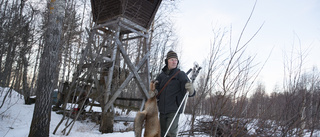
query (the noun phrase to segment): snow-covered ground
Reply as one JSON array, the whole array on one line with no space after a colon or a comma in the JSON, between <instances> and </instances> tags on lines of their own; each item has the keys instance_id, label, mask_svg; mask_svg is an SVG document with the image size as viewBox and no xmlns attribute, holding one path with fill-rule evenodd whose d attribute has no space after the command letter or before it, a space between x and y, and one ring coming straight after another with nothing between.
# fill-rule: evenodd
<instances>
[{"instance_id":1,"label":"snow-covered ground","mask_svg":"<svg viewBox=\"0 0 320 137\"><path fill-rule=\"evenodd\" d=\"M32 119L34 107L34 104L30 105L25 105L24 102L23 97L14 91L13 91L10 98L7 97L2 108L0 110L0 137L26 137L28 136ZM94 123L89 120L84 120L82 121L78 120L75 124L70 133L67 137L80 137L78 136L87 137L134 137L134 132L132 131L133 123L129 123L128 125L123 122L116 122L114 125L114 133L102 134L99 131L99 125ZM60 132L65 126L62 124L54 136L53 132L57 125L60 121L62 117L61 113L60 115L53 111L51 112L50 133L50 137L58 137L65 136ZM2 103L5 92L0 93L0 106ZM136 112L132 111L127 115L133 118L136 114ZM186 116L181 116L180 124L186 121L181 120ZM121 110L116 110L123 114L126 112L121 112ZM188 128L185 126L181 126L181 128ZM0 86L0 91L3 90ZM129 132L124 130L129 129ZM8 90L7 87L5 90ZM126 132L119 132L124 131Z\"/></svg>"},{"instance_id":2,"label":"snow-covered ground","mask_svg":"<svg viewBox=\"0 0 320 137\"><path fill-rule=\"evenodd\" d=\"M26 137L28 136L32 119L34 107L34 104L30 105L24 105L23 97L13 90L9 98L8 96L4 103L3 102L4 94L7 92L1 92L3 90L8 90L8 88L4 89L0 87L0 106L3 103L3 106L0 109L0 137ZM134 137L133 127L133 123L115 122L114 125L114 133L102 134L99 131L99 125L94 123L89 119L80 121L79 119L74 125L68 137L121 137ZM62 124L54 136L53 132L54 130L61 119L62 115L52 111L51 115L50 130L50 137L61 137L65 136L61 132L65 126ZM179 131L185 131L189 129L189 124L186 124L187 119L190 119L190 116L186 115L181 115L179 123ZM248 124L248 129L250 134L254 134L257 128L253 122L250 124ZM313 133L313 137L320 137L320 131L316 131ZM134 117L136 114L136 112L132 111L126 116L130 117ZM123 115L127 112L123 112L119 109L115 110L122 115ZM310 133L306 131L304 137L310 137ZM206 135L195 135L198 137L209 137ZM207 116L202 116L197 118L209 117ZM98 109L94 111L99 111Z\"/></svg>"},{"instance_id":3,"label":"snow-covered ground","mask_svg":"<svg viewBox=\"0 0 320 137\"><path fill-rule=\"evenodd\" d=\"M22 97L15 92L12 92L11 97L7 98L3 106L0 110L0 137L26 137L28 136L32 119L34 107L34 104L30 105L24 105L24 101ZM94 123L89 120L85 120L81 121L77 121L68 136L71 137L77 137L81 136L88 137L126 137L135 136L133 131L126 132L120 133L122 132L118 132L107 134L102 134L98 130L100 126ZM57 114L53 110L51 114L50 131L50 137L58 137L65 136L60 132L65 125L61 125L56 134L52 134L58 123L61 120L62 116L61 114ZM123 130L129 126L134 126L131 122L127 127L122 123L116 123L114 126L114 130L117 131ZM1 105L4 95L4 94L0 95ZM2 89L0 87L0 92Z\"/></svg>"}]
</instances>

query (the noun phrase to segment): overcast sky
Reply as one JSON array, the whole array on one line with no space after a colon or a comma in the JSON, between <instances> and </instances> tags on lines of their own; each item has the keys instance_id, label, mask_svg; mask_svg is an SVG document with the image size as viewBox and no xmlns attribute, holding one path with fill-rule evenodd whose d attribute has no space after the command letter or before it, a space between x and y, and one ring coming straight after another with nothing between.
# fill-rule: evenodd
<instances>
[{"instance_id":1,"label":"overcast sky","mask_svg":"<svg viewBox=\"0 0 320 137\"><path fill-rule=\"evenodd\" d=\"M243 40L247 41L254 33L264 23L263 27L258 34L252 41L249 46L248 52L253 55L257 54L256 63L263 62L267 59L270 52L273 51L258 80L262 82L267 86L267 91L271 92L276 84L280 84L283 80L283 70L284 54L289 55L293 46L295 48L294 53L296 54L301 44L301 50L308 53L304 66L306 70L310 70L314 65L320 70L320 1L316 0L258 0L253 14L245 32ZM195 61L201 63L208 54L207 50L212 39L212 29L218 26L223 28L232 26L232 37L234 40L238 38L239 34L247 20L253 7L255 0L243 0L239 1L229 0L183 0L178 4L179 12L174 16L179 37L180 46L183 46L181 61L184 69L190 68Z\"/></svg>"}]
</instances>

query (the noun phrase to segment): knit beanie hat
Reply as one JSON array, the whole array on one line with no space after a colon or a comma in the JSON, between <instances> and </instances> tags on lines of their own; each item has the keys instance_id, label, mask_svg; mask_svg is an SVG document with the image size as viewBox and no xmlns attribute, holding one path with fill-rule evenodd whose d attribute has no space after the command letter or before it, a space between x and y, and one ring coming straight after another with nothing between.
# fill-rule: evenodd
<instances>
[{"instance_id":1,"label":"knit beanie hat","mask_svg":"<svg viewBox=\"0 0 320 137\"><path fill-rule=\"evenodd\" d=\"M178 59L177 53L171 50L167 53L167 55L166 59L174 58Z\"/></svg>"}]
</instances>

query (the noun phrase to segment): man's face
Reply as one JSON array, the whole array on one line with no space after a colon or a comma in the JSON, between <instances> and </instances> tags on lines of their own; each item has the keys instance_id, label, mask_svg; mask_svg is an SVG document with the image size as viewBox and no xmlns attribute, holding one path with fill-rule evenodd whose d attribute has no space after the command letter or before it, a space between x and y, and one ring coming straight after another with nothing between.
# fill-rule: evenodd
<instances>
[{"instance_id":1,"label":"man's face","mask_svg":"<svg viewBox=\"0 0 320 137\"><path fill-rule=\"evenodd\" d=\"M168 59L168 68L169 70L173 69L177 67L178 59L176 58L172 58Z\"/></svg>"}]
</instances>

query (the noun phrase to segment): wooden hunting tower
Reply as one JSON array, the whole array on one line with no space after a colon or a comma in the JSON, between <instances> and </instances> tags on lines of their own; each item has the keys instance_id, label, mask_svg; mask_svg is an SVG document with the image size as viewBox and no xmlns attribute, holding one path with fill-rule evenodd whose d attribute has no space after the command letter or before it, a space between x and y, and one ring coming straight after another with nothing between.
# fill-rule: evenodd
<instances>
[{"instance_id":1,"label":"wooden hunting tower","mask_svg":"<svg viewBox=\"0 0 320 137\"><path fill-rule=\"evenodd\" d=\"M106 22L118 19L119 17L122 18L129 20L138 25L148 30L150 26L161 2L161 0L91 0L92 11L93 17L93 21L97 23L98 24L102 24Z\"/></svg>"},{"instance_id":2,"label":"wooden hunting tower","mask_svg":"<svg viewBox=\"0 0 320 137\"><path fill-rule=\"evenodd\" d=\"M71 83L68 87L69 91L67 97L74 95L85 97L86 101L89 97L92 105L93 103L98 102L102 109L100 125L100 131L103 133L108 133L113 132L113 122L119 117L115 117L113 109L115 100L128 100L141 101L140 111L143 109L144 103L149 96L148 94L150 77L149 62L150 48L149 35L148 31L153 21L155 15L160 5L161 0L91 0L93 19L94 25L92 29L87 31L89 34L88 43L83 51ZM119 98L120 93L125 90L128 84L133 78L144 96L139 98ZM132 57L130 58L127 52L127 48L130 42L135 40L134 44L139 46L139 54L135 57L135 61L131 61ZM133 121L133 118L130 118L125 121ZM80 106L86 103L78 103ZM123 75L124 79L119 81ZM126 69L123 68L124 65ZM76 118L80 115L78 114Z\"/></svg>"}]
</instances>

